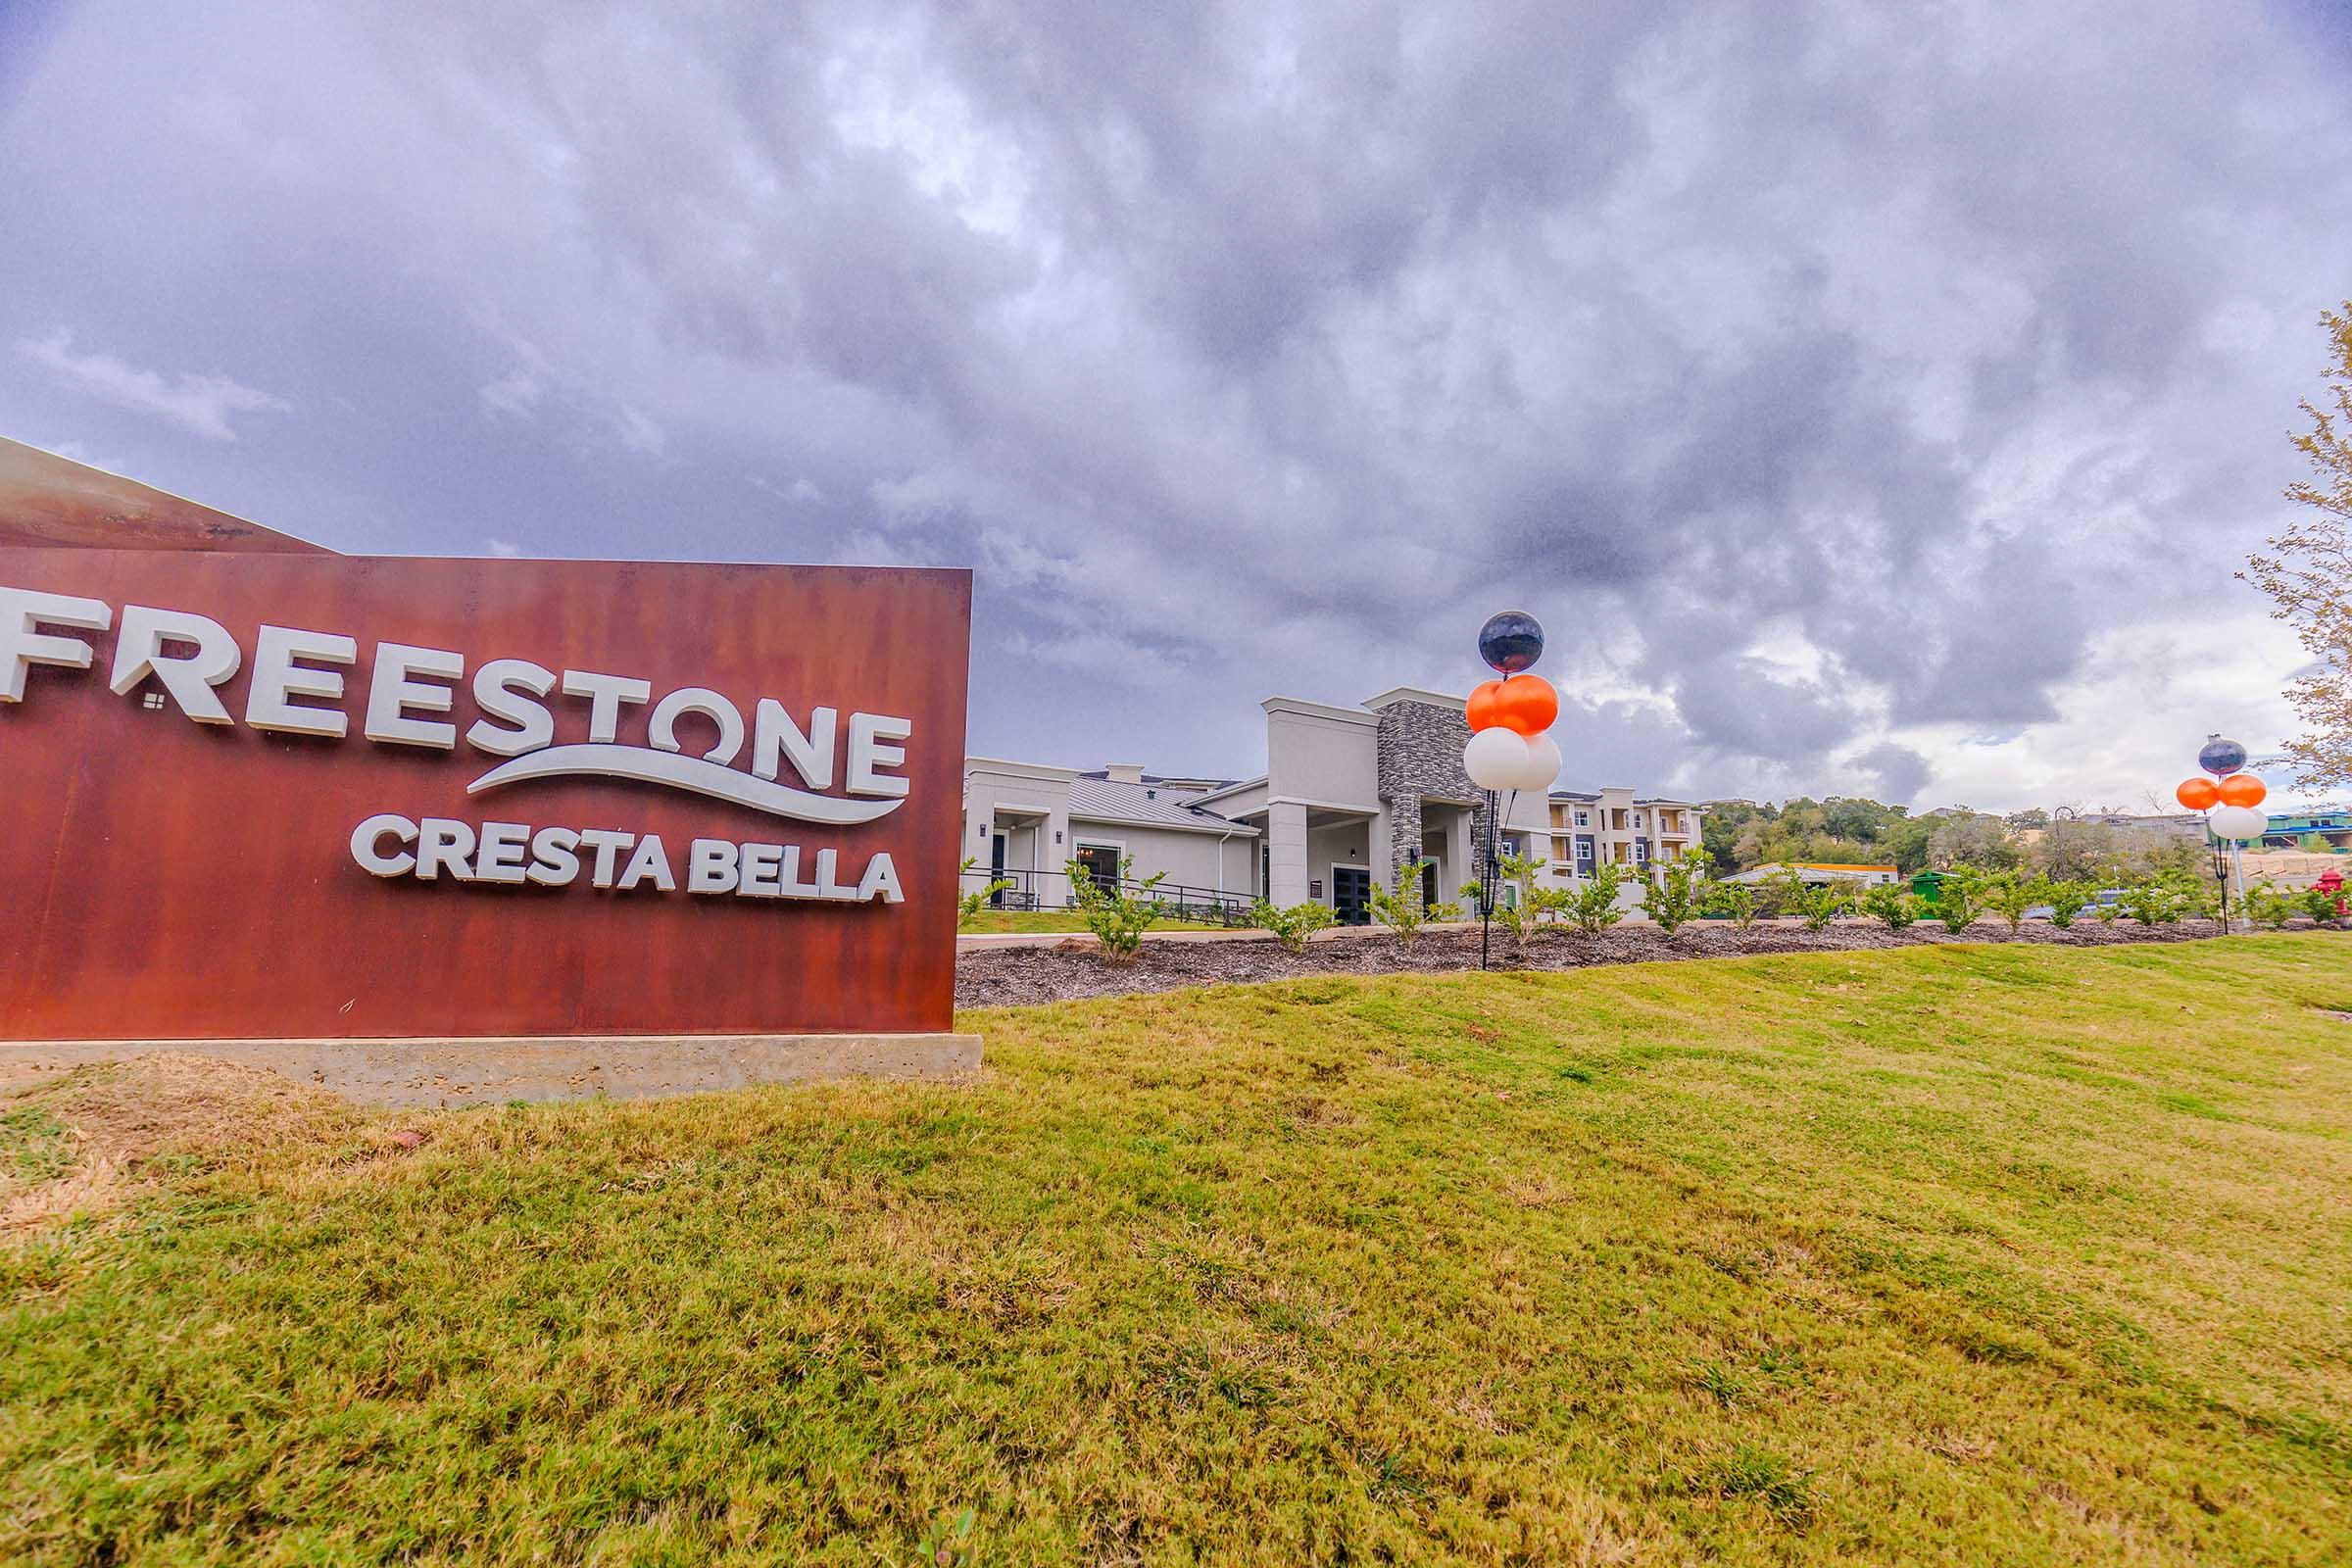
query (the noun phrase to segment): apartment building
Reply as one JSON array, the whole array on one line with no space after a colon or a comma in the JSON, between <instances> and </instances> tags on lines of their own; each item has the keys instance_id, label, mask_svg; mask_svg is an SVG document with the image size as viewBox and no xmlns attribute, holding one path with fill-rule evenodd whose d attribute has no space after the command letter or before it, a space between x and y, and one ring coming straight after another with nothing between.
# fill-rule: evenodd
<instances>
[{"instance_id":1,"label":"apartment building","mask_svg":"<svg viewBox=\"0 0 2352 1568\"><path fill-rule=\"evenodd\" d=\"M1679 860L1698 850L1700 807L1684 800L1638 795L1631 787L1610 787L1595 791L1555 790L1551 793L1548 860L1569 875L1587 874L1596 862L1638 867Z\"/></svg>"},{"instance_id":2,"label":"apartment building","mask_svg":"<svg viewBox=\"0 0 2352 1568\"><path fill-rule=\"evenodd\" d=\"M1321 901L1345 923L1366 919L1371 886L1391 882L1398 865L1419 861L1425 898L1445 900L1481 874L1488 798L1462 773L1461 755L1469 736L1461 696L1397 687L1351 707L1279 696L1264 699L1267 770L1244 781L1152 773L1132 763L1087 771L982 758L966 759L963 837L974 885L993 878L1013 884L1005 902L1045 908L1070 902L1066 862L1076 860L1092 875L1113 874L1124 859L1138 878L1164 872L1160 896L1192 906L1244 906L1261 895L1280 905ZM1506 792L1496 799L1498 846L1504 854L1542 857L1546 884L1570 884L1603 859L1638 869L1689 854L1698 845L1700 808L1691 802L1610 789Z\"/></svg>"}]
</instances>

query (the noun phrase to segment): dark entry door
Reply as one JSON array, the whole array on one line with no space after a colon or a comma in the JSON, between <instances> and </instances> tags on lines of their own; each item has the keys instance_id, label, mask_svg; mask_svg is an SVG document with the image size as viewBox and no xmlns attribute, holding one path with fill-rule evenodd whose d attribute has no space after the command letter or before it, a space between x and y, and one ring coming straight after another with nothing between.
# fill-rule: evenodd
<instances>
[{"instance_id":1,"label":"dark entry door","mask_svg":"<svg viewBox=\"0 0 2352 1568\"><path fill-rule=\"evenodd\" d=\"M1367 923L1369 914L1370 872L1363 868L1334 866L1333 871L1334 907L1339 924L1359 925Z\"/></svg>"},{"instance_id":2,"label":"dark entry door","mask_svg":"<svg viewBox=\"0 0 2352 1568\"><path fill-rule=\"evenodd\" d=\"M992 834L990 877L990 883L1004 882L1006 858L1006 836L1001 832ZM1000 888L992 896L990 901L993 906L1004 907L1006 890Z\"/></svg>"}]
</instances>

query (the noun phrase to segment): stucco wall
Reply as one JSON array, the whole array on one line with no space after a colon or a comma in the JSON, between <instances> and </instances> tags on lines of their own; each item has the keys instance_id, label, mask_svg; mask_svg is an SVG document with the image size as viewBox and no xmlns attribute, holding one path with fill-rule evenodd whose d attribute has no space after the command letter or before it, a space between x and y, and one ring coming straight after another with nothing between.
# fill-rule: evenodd
<instances>
[{"instance_id":1,"label":"stucco wall","mask_svg":"<svg viewBox=\"0 0 2352 1568\"><path fill-rule=\"evenodd\" d=\"M1293 705L1279 699L1268 701L1268 782L1270 798L1371 810L1378 805L1378 767L1375 726L1367 713L1348 717L1311 710L1310 705Z\"/></svg>"},{"instance_id":2,"label":"stucco wall","mask_svg":"<svg viewBox=\"0 0 2352 1568\"><path fill-rule=\"evenodd\" d=\"M1254 897L1256 879L1252 866L1257 838L1240 834L1221 845L1217 836L1120 823L1097 822L1079 818L1070 823L1071 855L1082 844L1115 844L1134 861L1133 874L1139 878L1165 871L1167 883L1213 891L1218 889L1247 898Z\"/></svg>"}]
</instances>

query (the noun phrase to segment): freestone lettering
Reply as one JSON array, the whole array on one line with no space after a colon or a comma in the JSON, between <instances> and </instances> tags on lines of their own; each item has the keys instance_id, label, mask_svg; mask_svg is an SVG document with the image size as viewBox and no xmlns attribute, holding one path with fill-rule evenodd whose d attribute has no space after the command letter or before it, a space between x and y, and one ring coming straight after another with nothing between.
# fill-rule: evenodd
<instances>
[{"instance_id":1,"label":"freestone lettering","mask_svg":"<svg viewBox=\"0 0 2352 1568\"><path fill-rule=\"evenodd\" d=\"M636 780L741 805L781 817L838 826L874 821L904 804L909 785L901 773L911 722L897 716L812 706L800 717L772 698L757 698L749 717L729 696L703 686L682 686L655 699L650 681L602 670L550 669L530 660L500 656L472 665L458 652L388 641L374 644L360 731L371 743L453 753L461 746L500 760L466 786L475 795L532 779L578 777ZM682 869L658 834L382 813L362 820L349 838L352 860L376 877L468 884L565 887L582 880L609 892L657 891L759 899L899 904L905 899L889 853L877 852L853 873L835 849L699 838L688 844ZM202 725L236 724L219 690L247 666L247 648L220 622L195 612L133 604L115 609L98 599L0 586L0 703L24 702L30 668L93 669L97 645L73 633L117 631L108 686L126 695L151 679L182 715ZM344 670L358 664L359 643L350 635L263 623L253 633L243 725L267 732L340 742L351 729ZM585 743L557 744L559 702L584 709ZM463 684L479 715L461 733L451 714ZM623 742L623 722L643 709L645 744ZM710 731L702 751L690 754L680 732L690 722Z\"/></svg>"}]
</instances>

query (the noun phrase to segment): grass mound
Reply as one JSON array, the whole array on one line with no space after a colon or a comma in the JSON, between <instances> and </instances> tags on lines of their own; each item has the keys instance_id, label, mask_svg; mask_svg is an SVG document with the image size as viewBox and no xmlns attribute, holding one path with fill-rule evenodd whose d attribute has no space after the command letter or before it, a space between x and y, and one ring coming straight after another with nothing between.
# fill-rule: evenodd
<instances>
[{"instance_id":1,"label":"grass mound","mask_svg":"<svg viewBox=\"0 0 2352 1568\"><path fill-rule=\"evenodd\" d=\"M967 1015L989 1037L990 1068L974 1088L857 1085L410 1117L427 1141L402 1150L372 1121L168 1170L126 1209L0 1250L0 1557L37 1561L1647 1562L2334 1563L2352 1554L2352 947L2333 935L2106 950L1939 948L1535 974L1338 978Z\"/></svg>"}]
</instances>

